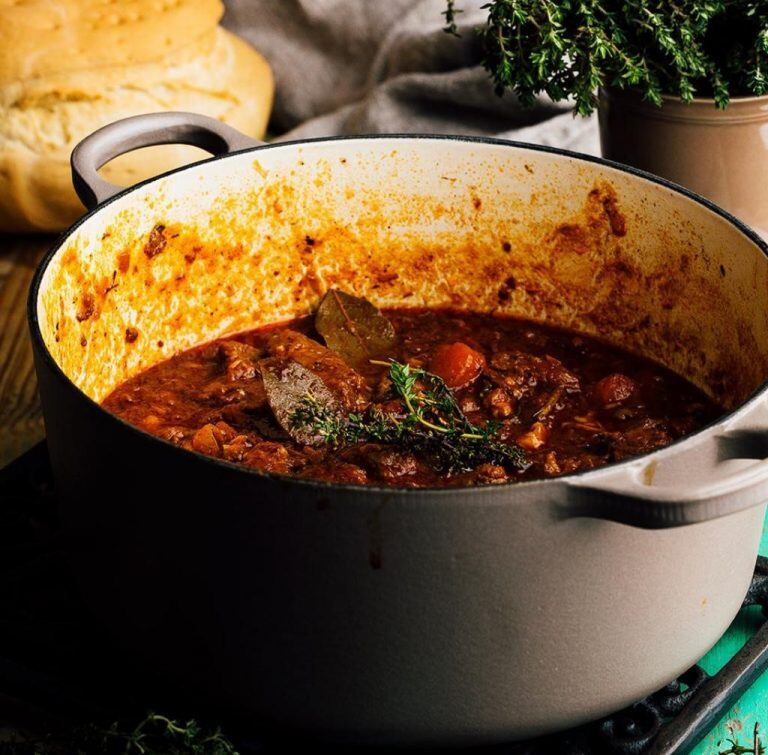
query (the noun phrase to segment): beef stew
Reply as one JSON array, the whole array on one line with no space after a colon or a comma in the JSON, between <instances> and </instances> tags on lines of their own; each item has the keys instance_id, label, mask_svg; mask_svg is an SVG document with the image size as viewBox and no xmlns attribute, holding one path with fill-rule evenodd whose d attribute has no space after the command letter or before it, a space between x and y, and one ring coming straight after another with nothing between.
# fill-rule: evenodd
<instances>
[{"instance_id":1,"label":"beef stew","mask_svg":"<svg viewBox=\"0 0 768 755\"><path fill-rule=\"evenodd\" d=\"M229 337L185 351L124 382L106 398L103 406L137 427L187 449L265 471L340 483L416 487L469 486L551 477L588 469L658 449L716 418L723 411L693 385L657 364L586 336L520 320L436 309L393 309L382 313L363 300L332 290L325 298L315 319L306 318Z\"/></svg>"}]
</instances>

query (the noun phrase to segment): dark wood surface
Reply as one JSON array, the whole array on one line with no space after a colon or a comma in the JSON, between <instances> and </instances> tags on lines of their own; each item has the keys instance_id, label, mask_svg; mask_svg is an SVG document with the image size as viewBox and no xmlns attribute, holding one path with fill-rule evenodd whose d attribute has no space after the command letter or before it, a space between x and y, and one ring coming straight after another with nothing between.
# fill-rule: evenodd
<instances>
[{"instance_id":1,"label":"dark wood surface","mask_svg":"<svg viewBox=\"0 0 768 755\"><path fill-rule=\"evenodd\" d=\"M47 236L0 235L0 468L29 448L43 437L43 428L26 318L26 300L30 282L38 262L55 237Z\"/></svg>"}]
</instances>

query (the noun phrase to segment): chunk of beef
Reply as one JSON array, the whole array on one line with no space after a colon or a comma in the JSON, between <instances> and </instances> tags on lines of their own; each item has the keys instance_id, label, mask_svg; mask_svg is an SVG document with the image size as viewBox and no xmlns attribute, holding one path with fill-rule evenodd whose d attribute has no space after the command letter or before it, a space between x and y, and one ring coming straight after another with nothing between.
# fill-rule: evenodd
<instances>
[{"instance_id":1,"label":"chunk of beef","mask_svg":"<svg viewBox=\"0 0 768 755\"><path fill-rule=\"evenodd\" d=\"M365 485L368 481L368 476L365 470L361 467L354 464L343 462L334 462L329 464L314 464L307 467L303 470L305 475L314 479L325 480L339 483Z\"/></svg>"},{"instance_id":2,"label":"chunk of beef","mask_svg":"<svg viewBox=\"0 0 768 755\"><path fill-rule=\"evenodd\" d=\"M500 387L495 387L486 393L483 400L484 405L495 419L505 419L509 417L513 414L515 407L515 402L506 390Z\"/></svg>"},{"instance_id":3,"label":"chunk of beef","mask_svg":"<svg viewBox=\"0 0 768 755\"><path fill-rule=\"evenodd\" d=\"M233 462L241 462L247 453L253 445L253 441L246 435L242 434L236 436L229 441L223 444L222 449L222 457Z\"/></svg>"},{"instance_id":4,"label":"chunk of beef","mask_svg":"<svg viewBox=\"0 0 768 755\"><path fill-rule=\"evenodd\" d=\"M613 373L598 381L594 388L595 395L604 406L609 406L623 401L630 397L636 389L635 382L625 375L618 373Z\"/></svg>"},{"instance_id":5,"label":"chunk of beef","mask_svg":"<svg viewBox=\"0 0 768 755\"><path fill-rule=\"evenodd\" d=\"M560 474L569 474L581 470L591 469L602 465L606 463L605 457L581 451L577 453L567 454L563 453L557 457L557 463Z\"/></svg>"},{"instance_id":6,"label":"chunk of beef","mask_svg":"<svg viewBox=\"0 0 768 755\"><path fill-rule=\"evenodd\" d=\"M214 426L211 424L206 424L195 432L191 441L191 446L193 450L206 455L217 457L221 456L221 446L214 432Z\"/></svg>"},{"instance_id":7,"label":"chunk of beef","mask_svg":"<svg viewBox=\"0 0 768 755\"><path fill-rule=\"evenodd\" d=\"M480 484L498 484L505 483L508 478L508 474L503 466L485 463L475 468L474 473L476 482Z\"/></svg>"},{"instance_id":8,"label":"chunk of beef","mask_svg":"<svg viewBox=\"0 0 768 755\"><path fill-rule=\"evenodd\" d=\"M191 440L191 446L194 450L204 454L217 457L221 457L223 447L237 436L236 432L233 428L223 421L214 423L209 423L204 425L195 432Z\"/></svg>"},{"instance_id":9,"label":"chunk of beef","mask_svg":"<svg viewBox=\"0 0 768 755\"><path fill-rule=\"evenodd\" d=\"M236 416L242 409L256 414L266 408L266 394L258 372L258 361L261 353L256 349L246 344L234 341L224 341L211 345L206 353L216 366L214 374L199 389L200 398L209 404L220 408L219 417L237 422ZM232 406L234 410L227 412L227 406Z\"/></svg>"},{"instance_id":10,"label":"chunk of beef","mask_svg":"<svg viewBox=\"0 0 768 755\"><path fill-rule=\"evenodd\" d=\"M288 329L275 332L268 341L268 351L273 356L293 360L315 373L325 384L347 411L362 411L368 405L370 398L370 389L363 377L352 368L335 352L325 347L303 334L293 330Z\"/></svg>"},{"instance_id":11,"label":"chunk of beef","mask_svg":"<svg viewBox=\"0 0 768 755\"><path fill-rule=\"evenodd\" d=\"M419 469L418 462L414 454L409 451L396 448L381 444L369 443L358 448L356 452L360 463L372 471L380 479L392 482L415 475Z\"/></svg>"},{"instance_id":12,"label":"chunk of beef","mask_svg":"<svg viewBox=\"0 0 768 755\"><path fill-rule=\"evenodd\" d=\"M159 437L168 441L176 445L182 445L191 433L191 431L183 427L174 425L170 425L165 427L153 429L153 433Z\"/></svg>"},{"instance_id":13,"label":"chunk of beef","mask_svg":"<svg viewBox=\"0 0 768 755\"><path fill-rule=\"evenodd\" d=\"M268 472L287 474L294 473L306 466L306 457L298 450L277 442L269 441L255 442L253 447L244 454L242 461L249 466Z\"/></svg>"},{"instance_id":14,"label":"chunk of beef","mask_svg":"<svg viewBox=\"0 0 768 755\"><path fill-rule=\"evenodd\" d=\"M519 399L540 386L561 387L565 393L574 393L580 391L580 383L578 377L567 369L559 360L549 355L541 357L518 351L501 351L492 355L490 375L494 382L508 390L515 399Z\"/></svg>"},{"instance_id":15,"label":"chunk of beef","mask_svg":"<svg viewBox=\"0 0 768 755\"><path fill-rule=\"evenodd\" d=\"M254 378L258 373L258 361L261 357L259 350L247 344L236 341L224 341L218 344L219 349L218 354L226 376L230 381L249 380Z\"/></svg>"},{"instance_id":16,"label":"chunk of beef","mask_svg":"<svg viewBox=\"0 0 768 755\"><path fill-rule=\"evenodd\" d=\"M263 384L258 371L258 362L261 355L258 349L236 341L224 341L212 345L210 358L215 360L215 374L203 384L199 390L200 397L208 404L217 408L217 412L212 412L206 419L214 422L218 419L224 419L235 424L242 424L244 414L256 415L267 408L267 399Z\"/></svg>"},{"instance_id":17,"label":"chunk of beef","mask_svg":"<svg viewBox=\"0 0 768 755\"><path fill-rule=\"evenodd\" d=\"M648 418L625 431L614 433L612 439L613 452L616 460L621 460L629 457L641 455L669 444L673 439L660 421Z\"/></svg>"}]
</instances>

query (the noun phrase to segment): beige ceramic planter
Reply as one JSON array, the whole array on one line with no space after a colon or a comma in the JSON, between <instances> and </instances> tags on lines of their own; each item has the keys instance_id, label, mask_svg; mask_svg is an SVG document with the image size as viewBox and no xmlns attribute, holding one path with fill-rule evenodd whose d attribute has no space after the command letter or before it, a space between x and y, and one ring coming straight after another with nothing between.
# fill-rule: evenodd
<instances>
[{"instance_id":1,"label":"beige ceramic planter","mask_svg":"<svg viewBox=\"0 0 768 755\"><path fill-rule=\"evenodd\" d=\"M676 97L665 96L663 107L644 102L637 93L610 89L600 91L599 117L602 152L604 157L651 172L680 184L710 199L753 226L765 237L768 233L768 96L734 98L726 111L718 110L710 99L695 99L691 104L683 104Z\"/></svg>"}]
</instances>

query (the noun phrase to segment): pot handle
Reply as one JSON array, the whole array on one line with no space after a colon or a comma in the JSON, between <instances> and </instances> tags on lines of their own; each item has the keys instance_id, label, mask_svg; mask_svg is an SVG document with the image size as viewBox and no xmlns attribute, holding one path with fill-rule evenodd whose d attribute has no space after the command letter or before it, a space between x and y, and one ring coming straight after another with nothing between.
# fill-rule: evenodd
<instances>
[{"instance_id":1,"label":"pot handle","mask_svg":"<svg viewBox=\"0 0 768 755\"><path fill-rule=\"evenodd\" d=\"M763 396L758 396L725 421L703 431L702 436L614 468L610 467L565 481L565 500L560 513L566 517L578 516L600 518L638 527L656 529L694 524L743 511L768 501L768 406Z\"/></svg>"},{"instance_id":2,"label":"pot handle","mask_svg":"<svg viewBox=\"0 0 768 755\"><path fill-rule=\"evenodd\" d=\"M226 154L264 144L213 118L199 114L184 112L162 112L129 117L104 126L82 140L74 149L71 155L72 180L76 192L88 211L124 189L103 179L97 172L100 168L115 157L139 148L171 143L186 144L202 148L214 155Z\"/></svg>"}]
</instances>

